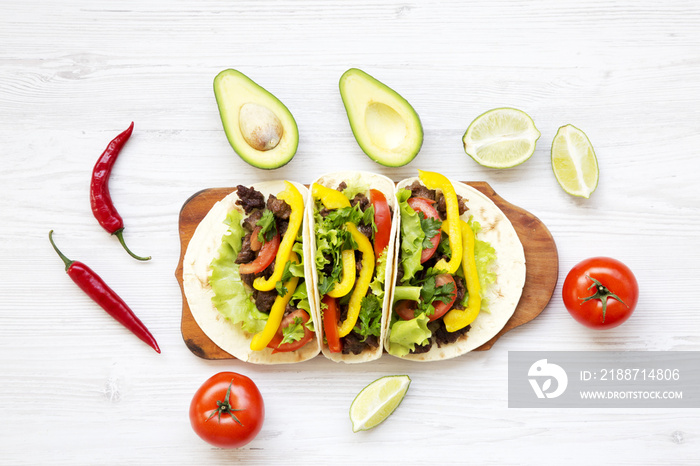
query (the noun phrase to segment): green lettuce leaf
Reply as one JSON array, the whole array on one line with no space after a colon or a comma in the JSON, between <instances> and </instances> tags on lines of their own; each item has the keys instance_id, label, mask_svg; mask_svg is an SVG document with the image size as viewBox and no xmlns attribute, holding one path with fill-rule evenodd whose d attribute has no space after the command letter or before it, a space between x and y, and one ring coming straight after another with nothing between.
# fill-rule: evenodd
<instances>
[{"instance_id":1,"label":"green lettuce leaf","mask_svg":"<svg viewBox=\"0 0 700 466\"><path fill-rule=\"evenodd\" d=\"M406 300L419 301L420 297L421 287L419 286L396 286L394 290L394 302L401 300Z\"/></svg>"},{"instance_id":2,"label":"green lettuce leaf","mask_svg":"<svg viewBox=\"0 0 700 466\"><path fill-rule=\"evenodd\" d=\"M421 225L421 220L417 212L409 206L407 201L412 193L406 189L402 189L397 194L397 199L399 202L399 208L401 216L401 249L400 262L404 272L402 282L409 282L422 267L420 260L423 242L426 237Z\"/></svg>"},{"instance_id":3,"label":"green lettuce leaf","mask_svg":"<svg viewBox=\"0 0 700 466\"><path fill-rule=\"evenodd\" d=\"M318 205L316 205L314 213L315 220L316 245L317 249L314 259L318 274L318 281L319 292L321 296L327 294L333 287L335 283L339 282L342 271L342 260L341 258L343 246L347 244L348 240L352 241L349 232L337 229L319 213ZM334 264L330 274L326 274L322 272L325 266L330 263Z\"/></svg>"},{"instance_id":4,"label":"green lettuce leaf","mask_svg":"<svg viewBox=\"0 0 700 466\"><path fill-rule=\"evenodd\" d=\"M318 286L321 297L328 293L340 279L342 272L342 250L347 249L357 249L357 245L349 232L344 227L346 222L361 223L364 215L358 204L353 207L347 207L332 210L325 217L320 215L321 203L317 201L314 208L316 243L317 250L314 259L318 274ZM334 264L329 275L323 272L324 266L330 263Z\"/></svg>"},{"instance_id":5,"label":"green lettuce leaf","mask_svg":"<svg viewBox=\"0 0 700 466\"><path fill-rule=\"evenodd\" d=\"M290 300L290 303L295 303L293 307L304 310L311 315L310 304L308 298L307 290L305 282L300 280L298 285Z\"/></svg>"},{"instance_id":6,"label":"green lettuce leaf","mask_svg":"<svg viewBox=\"0 0 700 466\"><path fill-rule=\"evenodd\" d=\"M369 287L374 295L381 299L384 297L385 279L387 262L388 252L388 246L382 252L378 258L377 263L374 280L370 283Z\"/></svg>"},{"instance_id":7,"label":"green lettuce leaf","mask_svg":"<svg viewBox=\"0 0 700 466\"><path fill-rule=\"evenodd\" d=\"M298 235L292 248L292 251L297 254L299 259L299 263L292 263L290 266L290 270L293 276L300 277L305 277L304 266L304 259L303 240L301 232Z\"/></svg>"},{"instance_id":8,"label":"green lettuce leaf","mask_svg":"<svg viewBox=\"0 0 700 466\"><path fill-rule=\"evenodd\" d=\"M389 353L400 357L408 354L415 349L415 345L423 346L427 343L432 334L427 325L430 318L421 312L416 318L407 321L403 320L396 321L391 327L391 332L389 338Z\"/></svg>"},{"instance_id":9,"label":"green lettuce leaf","mask_svg":"<svg viewBox=\"0 0 700 466\"><path fill-rule=\"evenodd\" d=\"M366 182L363 181L360 175L356 175L355 177L351 178L345 179L346 187L342 192L350 201L358 194L364 194L365 196L369 196L369 187Z\"/></svg>"},{"instance_id":10,"label":"green lettuce leaf","mask_svg":"<svg viewBox=\"0 0 700 466\"><path fill-rule=\"evenodd\" d=\"M218 256L211 263L212 272L209 282L214 292L212 302L218 311L226 318L234 324L241 324L243 329L250 333L257 333L263 329L268 318L267 314L259 312L251 298L251 294L246 288L241 280L238 264L235 264L235 260L240 250L243 237L245 233L240 223L242 219L242 213L234 209L227 216L224 222L229 226L222 239L222 243L218 251Z\"/></svg>"},{"instance_id":11,"label":"green lettuce leaf","mask_svg":"<svg viewBox=\"0 0 700 466\"><path fill-rule=\"evenodd\" d=\"M478 239L478 234L481 230L481 225L476 221L471 218L468 223L473 230L475 235L475 259L482 297L489 287L496 282L497 275L493 269L496 258L496 252L491 244L482 240ZM485 308L482 304L482 310Z\"/></svg>"}]
</instances>

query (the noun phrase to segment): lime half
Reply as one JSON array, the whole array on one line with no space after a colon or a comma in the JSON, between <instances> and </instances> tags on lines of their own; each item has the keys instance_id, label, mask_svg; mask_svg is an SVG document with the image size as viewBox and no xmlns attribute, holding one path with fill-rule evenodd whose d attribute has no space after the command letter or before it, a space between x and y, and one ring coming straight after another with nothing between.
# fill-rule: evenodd
<instances>
[{"instance_id":1,"label":"lime half","mask_svg":"<svg viewBox=\"0 0 700 466\"><path fill-rule=\"evenodd\" d=\"M409 387L411 380L407 375L398 375L396 376L386 376L378 379L368 385L356 396L351 405L350 410L350 419L352 423L353 432L368 430L383 422L400 404L404 397Z\"/></svg>"},{"instance_id":2,"label":"lime half","mask_svg":"<svg viewBox=\"0 0 700 466\"><path fill-rule=\"evenodd\" d=\"M488 111L477 117L469 126L463 137L465 152L481 165L493 168L508 168L516 166L524 162L531 157L535 150L536 142L541 134L536 128L532 119L523 111L512 108L496 108Z\"/></svg>"},{"instance_id":3,"label":"lime half","mask_svg":"<svg viewBox=\"0 0 700 466\"><path fill-rule=\"evenodd\" d=\"M566 125L559 128L553 140L551 152L551 163L556 179L564 190L570 195L589 198L591 193L596 189L599 177L599 170L596 156L593 147L585 133L572 125Z\"/></svg>"}]
</instances>

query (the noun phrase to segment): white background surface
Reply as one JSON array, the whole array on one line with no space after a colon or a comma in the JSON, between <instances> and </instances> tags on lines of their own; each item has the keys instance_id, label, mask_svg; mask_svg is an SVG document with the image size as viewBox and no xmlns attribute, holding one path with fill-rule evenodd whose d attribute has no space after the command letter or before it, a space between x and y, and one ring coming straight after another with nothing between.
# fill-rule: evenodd
<instances>
[{"instance_id":1,"label":"white background surface","mask_svg":"<svg viewBox=\"0 0 700 466\"><path fill-rule=\"evenodd\" d=\"M700 414L697 409L508 409L507 404L507 353L522 350L700 350L700 219L698 182L700 135L700 7L696 1L599 1L385 2L379 1L117 2L4 0L0 8L0 209L3 218L0 239L0 455L2 464L247 464L414 463L458 462L478 464L532 463L694 464L700 455ZM337 167L378 171L398 181L422 168L439 170L456 179L487 181L505 199L534 213L549 227L558 245L561 275L553 300L537 320L506 335L489 352L473 353L447 362L419 365L386 356L377 362L353 366L335 364L320 358L295 366L257 367L233 361L212 362L199 359L187 350L180 335L181 295L173 273L179 257L178 212L188 196L201 189L284 177L305 183ZM238 69L278 96L294 114L300 129L300 150L289 165L270 173L250 167L233 152L224 136L212 90L213 76L229 66ZM426 133L422 151L410 165L390 170L371 162L354 142L337 88L341 73L357 66L399 91L418 111ZM222 370L235 370L254 378L266 401L267 415L261 435L243 449L230 452L209 447L191 432L187 412L192 394L206 378ZM630 265L642 287L640 302L632 319L617 329L599 333L580 326L565 312L559 292L567 271L581 258L608 254ZM464 154L460 138L473 117L499 105L518 107L529 113L542 133L535 155L522 166L501 172L480 167ZM549 147L557 128L569 122L585 130L597 151L601 172L600 186L589 200L573 199L559 188L550 170ZM118 291L154 333L164 353L158 355L105 314L71 282L46 238L51 228L64 254L87 263ZM116 165L111 179L112 197L126 223L125 238L135 252L154 256L149 264L132 260L92 217L87 196L91 169L107 143L134 120L136 129ZM352 434L347 412L354 395L375 377L407 372L414 381L402 405L387 422L370 432Z\"/></svg>"}]
</instances>

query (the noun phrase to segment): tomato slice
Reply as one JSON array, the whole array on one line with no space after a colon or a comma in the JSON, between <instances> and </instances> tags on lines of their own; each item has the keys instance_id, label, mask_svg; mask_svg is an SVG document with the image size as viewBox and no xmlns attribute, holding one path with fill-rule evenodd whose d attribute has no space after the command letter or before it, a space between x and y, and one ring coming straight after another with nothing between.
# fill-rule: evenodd
<instances>
[{"instance_id":1,"label":"tomato slice","mask_svg":"<svg viewBox=\"0 0 700 466\"><path fill-rule=\"evenodd\" d=\"M417 212L422 212L425 218L430 218L440 220L440 217L436 209L431 205L434 201L419 197L410 197L407 202L410 207ZM440 231L430 239L432 247L423 249L421 255L421 263L425 262L432 257L435 253L439 244L441 234Z\"/></svg>"},{"instance_id":2,"label":"tomato slice","mask_svg":"<svg viewBox=\"0 0 700 466\"><path fill-rule=\"evenodd\" d=\"M254 251L260 251L262 244L259 240L258 238L261 227L257 226L256 226L253 231L251 235L251 249Z\"/></svg>"},{"instance_id":3,"label":"tomato slice","mask_svg":"<svg viewBox=\"0 0 700 466\"><path fill-rule=\"evenodd\" d=\"M417 302L412 300L400 300L395 303L394 308L394 312L398 314L399 317L404 320L412 320L415 316L414 312L417 307Z\"/></svg>"},{"instance_id":4,"label":"tomato slice","mask_svg":"<svg viewBox=\"0 0 700 466\"><path fill-rule=\"evenodd\" d=\"M280 237L278 232L272 239L263 244L257 257L254 261L249 263L240 265L239 270L241 274L251 274L258 273L266 269L274 260L280 243Z\"/></svg>"},{"instance_id":5,"label":"tomato slice","mask_svg":"<svg viewBox=\"0 0 700 466\"><path fill-rule=\"evenodd\" d=\"M322 302L325 304L326 308L322 310L324 331L328 346L331 353L340 353L342 350L342 344L339 337L338 328L338 311L336 298L327 295L323 297Z\"/></svg>"},{"instance_id":6,"label":"tomato slice","mask_svg":"<svg viewBox=\"0 0 700 466\"><path fill-rule=\"evenodd\" d=\"M450 299L446 304L441 301L434 301L431 303L435 309L435 312L429 317L429 321L433 321L441 317L450 310L456 299L457 294L456 285L453 277L449 274L441 274L436 277L436 288L447 284L452 283L453 287L453 291Z\"/></svg>"},{"instance_id":7,"label":"tomato slice","mask_svg":"<svg viewBox=\"0 0 700 466\"><path fill-rule=\"evenodd\" d=\"M306 327L309 317L308 313L302 309L297 309L284 317L277 331L277 332L268 345L268 347L273 348L273 353L294 351L302 347L313 338L314 333ZM291 325L293 325L296 318L301 318L304 329L304 335L300 340L288 343L281 343L284 337L283 330Z\"/></svg>"},{"instance_id":8,"label":"tomato slice","mask_svg":"<svg viewBox=\"0 0 700 466\"><path fill-rule=\"evenodd\" d=\"M374 247L375 257L378 258L384 250L388 244L390 239L391 225L391 214L385 195L381 192L375 189L370 189L370 201L374 208L374 220L377 227L374 237Z\"/></svg>"}]
</instances>

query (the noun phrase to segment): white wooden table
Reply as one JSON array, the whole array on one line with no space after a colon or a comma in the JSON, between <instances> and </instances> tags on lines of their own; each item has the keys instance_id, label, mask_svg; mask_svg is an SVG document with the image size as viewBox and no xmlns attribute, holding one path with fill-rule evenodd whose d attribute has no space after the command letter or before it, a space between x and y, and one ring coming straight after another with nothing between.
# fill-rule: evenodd
<instances>
[{"instance_id":1,"label":"white wooden table","mask_svg":"<svg viewBox=\"0 0 700 466\"><path fill-rule=\"evenodd\" d=\"M700 5L695 1L549 1L439 2L341 1L160 2L153 0L112 2L4 0L0 7L0 213L0 464L333 464L368 463L574 464L696 464L700 454L700 412L690 409L508 409L507 404L507 351L534 350L700 350L700 187ZM538 319L504 336L491 350L440 363L419 365L385 357L373 363L347 367L319 358L297 366L267 367L199 359L185 347L180 333L181 295L173 273L179 256L178 211L187 198L200 189L282 178L306 182L338 167L377 171L397 180L414 175L418 168L439 170L456 179L486 181L507 200L530 211L546 223L558 244L560 280L552 300ZM233 152L224 135L212 91L213 76L229 66L240 70L275 94L290 108L300 128L300 149L290 165L269 173L249 166ZM338 78L349 67L359 67L399 91L419 112L426 136L421 153L411 164L394 170L378 166L361 152L351 133L338 91ZM227 451L209 447L191 432L187 412L192 394L206 378L222 370L235 370L254 378L265 398L267 415L261 435L241 450ZM596 254L616 257L632 267L642 287L636 314L621 327L601 333L581 327L565 311L560 294L564 276L576 262ZM479 167L463 151L460 138L473 117L500 105L528 111L543 134L533 157L523 165L503 172ZM572 198L559 188L550 169L549 148L557 128L569 122L585 130L597 151L601 172L600 186L588 201ZM105 314L70 281L47 239L49 228L65 254L90 264L131 306L157 337L163 352L158 355ZM126 223L125 238L134 252L154 256L149 264L133 261L93 219L87 197L92 165L109 140L134 121L136 130L111 175L112 196ZM347 412L354 395L380 375L408 373L414 381L402 405L388 421L373 431L352 434Z\"/></svg>"}]
</instances>

